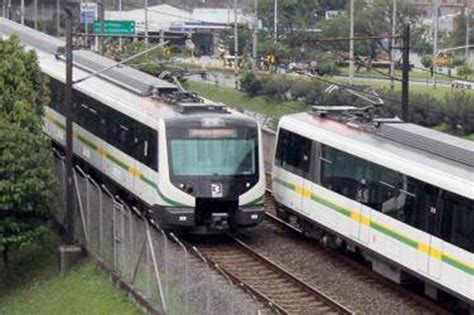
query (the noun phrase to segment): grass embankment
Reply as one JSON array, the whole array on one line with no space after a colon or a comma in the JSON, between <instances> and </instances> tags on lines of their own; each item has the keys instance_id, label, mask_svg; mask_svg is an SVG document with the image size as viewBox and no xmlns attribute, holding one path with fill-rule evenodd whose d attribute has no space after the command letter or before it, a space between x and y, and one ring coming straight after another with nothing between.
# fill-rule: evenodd
<instances>
[{"instance_id":1,"label":"grass embankment","mask_svg":"<svg viewBox=\"0 0 474 315\"><path fill-rule=\"evenodd\" d=\"M275 101L263 96L255 97L249 97L246 93L238 91L232 88L217 86L210 84L188 81L186 84L190 90L197 92L204 97L218 102L222 102L227 105L238 109L247 110L262 114L264 116L278 119L282 116L287 114L305 111L309 109L309 106L302 102L298 101Z\"/></svg>"},{"instance_id":2,"label":"grass embankment","mask_svg":"<svg viewBox=\"0 0 474 315\"><path fill-rule=\"evenodd\" d=\"M361 68L359 71L355 71L354 75L369 76L375 78L386 78L389 74L388 69L378 68L374 68L373 70L369 70L365 68ZM409 72L410 79L422 80L426 80L431 82L432 78L429 70L415 69ZM451 76L441 73L437 73L437 81L451 81L461 79L456 75ZM340 75L349 75L349 67L339 67ZM394 75L395 77L402 78L402 71L396 68ZM470 81L474 80L474 76L471 75L461 80L465 80Z\"/></svg>"},{"instance_id":3,"label":"grass embankment","mask_svg":"<svg viewBox=\"0 0 474 315\"><path fill-rule=\"evenodd\" d=\"M86 262L76 267L64 276L59 275L57 271L57 239L53 236L50 242L40 249L28 249L16 254L11 260L8 269L0 263L0 314L33 314L37 315L66 314L140 314L139 310L131 303L123 293L113 286L92 262Z\"/></svg>"},{"instance_id":4,"label":"grass embankment","mask_svg":"<svg viewBox=\"0 0 474 315\"><path fill-rule=\"evenodd\" d=\"M262 96L256 97L249 97L246 93L238 91L232 88L216 86L210 84L188 81L187 84L189 89L194 91L214 101L222 102L229 106L236 108L243 109L259 113L267 117L270 117L278 119L282 116L288 114L305 111L309 110L309 105L296 101L275 101ZM446 93L451 93L451 89L447 88L439 88L430 92L435 93L436 97L444 97ZM426 92L427 87L419 86L415 86L410 90L421 93ZM474 142L474 134L463 137ZM438 131L447 132L446 128L440 125L437 129Z\"/></svg>"}]
</instances>

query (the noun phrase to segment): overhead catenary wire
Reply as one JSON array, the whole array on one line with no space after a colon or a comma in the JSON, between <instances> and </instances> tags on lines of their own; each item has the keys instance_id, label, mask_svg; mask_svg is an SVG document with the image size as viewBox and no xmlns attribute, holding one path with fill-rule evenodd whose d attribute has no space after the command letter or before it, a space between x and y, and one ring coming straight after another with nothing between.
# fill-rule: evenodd
<instances>
[{"instance_id":1,"label":"overhead catenary wire","mask_svg":"<svg viewBox=\"0 0 474 315\"><path fill-rule=\"evenodd\" d=\"M370 93L365 91L360 87L356 85L349 85L330 80L321 77L311 76L310 78L323 82L330 85L335 85L344 89L351 90L355 91L368 97L372 97L374 96ZM402 104L401 101L390 97L385 96L380 98L385 101L386 100L397 104L400 105Z\"/></svg>"}]
</instances>

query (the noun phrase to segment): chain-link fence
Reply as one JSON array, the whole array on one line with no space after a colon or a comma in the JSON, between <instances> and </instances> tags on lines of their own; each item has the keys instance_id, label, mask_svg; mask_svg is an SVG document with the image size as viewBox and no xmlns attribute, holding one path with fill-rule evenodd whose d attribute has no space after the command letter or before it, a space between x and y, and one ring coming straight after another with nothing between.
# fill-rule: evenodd
<instances>
[{"instance_id":1,"label":"chain-link fence","mask_svg":"<svg viewBox=\"0 0 474 315\"><path fill-rule=\"evenodd\" d=\"M225 277L223 272L217 272L218 266L211 266L196 248L189 249L172 233L167 233L147 220L136 208L130 207L117 196L113 195L106 186L97 182L76 165L74 169L74 183L76 196L74 222L75 238L87 251L93 257L108 270L112 271L128 288L146 299L148 311L164 314L260 314L261 304L256 301ZM64 205L65 191L65 162L63 157L56 152L55 157L55 169L60 182L60 204ZM64 212L57 214L57 222L64 223Z\"/></svg>"}]
</instances>

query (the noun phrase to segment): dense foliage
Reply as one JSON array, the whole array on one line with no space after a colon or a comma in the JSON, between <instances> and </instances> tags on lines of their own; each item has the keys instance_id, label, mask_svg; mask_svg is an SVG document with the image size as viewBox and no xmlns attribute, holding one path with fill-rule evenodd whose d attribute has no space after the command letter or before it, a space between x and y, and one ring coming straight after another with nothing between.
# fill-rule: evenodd
<instances>
[{"instance_id":1,"label":"dense foliage","mask_svg":"<svg viewBox=\"0 0 474 315\"><path fill-rule=\"evenodd\" d=\"M55 179L52 169L52 159L48 141L42 130L42 120L43 106L49 103L50 99L46 76L42 75L34 52L25 50L15 37L7 40L0 39L0 190L0 249L2 249L5 263L8 259L8 251L37 242L49 227L49 220L53 212L55 203L54 195L56 190Z\"/></svg>"},{"instance_id":2,"label":"dense foliage","mask_svg":"<svg viewBox=\"0 0 474 315\"><path fill-rule=\"evenodd\" d=\"M257 77L252 73L248 73L241 80L241 89L251 96L264 96L276 100L297 100L302 101L309 105L359 105L360 100L350 94L340 90L336 93L325 93L328 83L307 78L289 78L285 76ZM460 91L447 94L444 99L438 99L429 94L411 93L409 110L411 122L429 127L444 126L443 130L461 136L474 133L474 95ZM394 92L388 89L379 89L378 93L386 104L376 113L381 117L388 117L401 116L401 105L400 92Z\"/></svg>"},{"instance_id":3,"label":"dense foliage","mask_svg":"<svg viewBox=\"0 0 474 315\"><path fill-rule=\"evenodd\" d=\"M321 38L348 38L350 25L348 1L306 0L278 0L278 13L277 39L274 33L274 0L260 0L258 17L263 27L258 31L258 53L260 57L271 53L277 56L280 61L293 62L318 61L319 65L324 63L320 60L322 55L326 66L329 58L333 62L348 59L349 40L317 41ZM354 22L355 35L359 37L381 35L387 35L392 33L392 0L375 0L363 2L355 2ZM402 33L404 23L410 22L411 26L412 50L419 53L428 54L432 52L431 40L429 36L429 29L421 23L421 12L412 4L399 2L395 24L398 34ZM356 56L375 58L383 52L386 56L390 49L390 39L386 38L375 40L369 39L355 41L355 52ZM252 45L252 30L247 26L239 25L239 54L250 54ZM234 49L234 32L232 26L223 32L221 38L222 42L233 55ZM338 10L340 14L326 20L325 14L327 10ZM330 51L330 58L324 56Z\"/></svg>"}]
</instances>

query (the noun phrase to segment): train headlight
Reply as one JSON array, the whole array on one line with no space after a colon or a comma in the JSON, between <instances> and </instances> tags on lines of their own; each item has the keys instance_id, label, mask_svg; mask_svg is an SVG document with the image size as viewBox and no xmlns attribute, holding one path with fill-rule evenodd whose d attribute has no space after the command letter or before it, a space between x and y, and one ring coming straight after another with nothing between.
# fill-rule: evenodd
<instances>
[{"instance_id":1,"label":"train headlight","mask_svg":"<svg viewBox=\"0 0 474 315\"><path fill-rule=\"evenodd\" d=\"M185 192L189 194L192 194L194 190L191 186L184 183L180 183L176 186L178 186L178 188Z\"/></svg>"}]
</instances>

